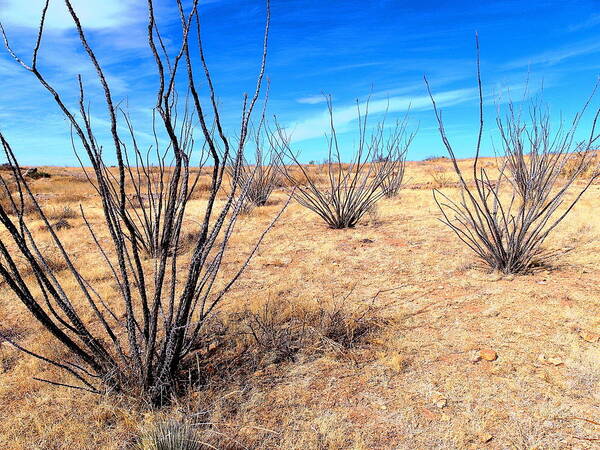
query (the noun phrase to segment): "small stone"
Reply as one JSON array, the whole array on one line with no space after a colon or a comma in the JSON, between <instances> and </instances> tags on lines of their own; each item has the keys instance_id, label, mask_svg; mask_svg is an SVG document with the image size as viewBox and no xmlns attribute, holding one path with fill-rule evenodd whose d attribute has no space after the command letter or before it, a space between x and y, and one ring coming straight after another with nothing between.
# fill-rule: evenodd
<instances>
[{"instance_id":1,"label":"small stone","mask_svg":"<svg viewBox=\"0 0 600 450\"><path fill-rule=\"evenodd\" d=\"M600 339L600 334L593 332L585 331L580 332L580 337L587 342L594 343L598 342Z\"/></svg>"},{"instance_id":2,"label":"small stone","mask_svg":"<svg viewBox=\"0 0 600 450\"><path fill-rule=\"evenodd\" d=\"M539 361L545 364L549 364L557 366L562 365L564 364L562 360L558 357L548 357L544 354L540 354L538 358Z\"/></svg>"},{"instance_id":3,"label":"small stone","mask_svg":"<svg viewBox=\"0 0 600 450\"><path fill-rule=\"evenodd\" d=\"M439 417L440 416L436 413L427 408L423 407L424 408L421 408L422 415L426 418L430 420L437 420Z\"/></svg>"},{"instance_id":4,"label":"small stone","mask_svg":"<svg viewBox=\"0 0 600 450\"><path fill-rule=\"evenodd\" d=\"M481 314L486 317L497 317L500 313L500 311L493 307L486 310Z\"/></svg>"},{"instance_id":5,"label":"small stone","mask_svg":"<svg viewBox=\"0 0 600 450\"><path fill-rule=\"evenodd\" d=\"M447 407L447 400L444 398L440 398L435 402L435 406L438 408L444 408L446 405Z\"/></svg>"},{"instance_id":6,"label":"small stone","mask_svg":"<svg viewBox=\"0 0 600 450\"><path fill-rule=\"evenodd\" d=\"M448 402L446 398L441 394L437 393L433 395L432 399L433 405L440 409L446 407Z\"/></svg>"},{"instance_id":7,"label":"small stone","mask_svg":"<svg viewBox=\"0 0 600 450\"><path fill-rule=\"evenodd\" d=\"M481 359L481 357L479 353L477 352L471 352L470 356L469 357L469 361L474 364L475 363L479 362Z\"/></svg>"},{"instance_id":8,"label":"small stone","mask_svg":"<svg viewBox=\"0 0 600 450\"><path fill-rule=\"evenodd\" d=\"M486 443L490 442L493 438L494 437L492 434L485 432L481 433L478 435L480 442L485 443Z\"/></svg>"},{"instance_id":9,"label":"small stone","mask_svg":"<svg viewBox=\"0 0 600 450\"><path fill-rule=\"evenodd\" d=\"M498 356L496 352L494 350L490 349L481 349L479 353L479 356L483 359L489 361L494 361L496 360Z\"/></svg>"}]
</instances>

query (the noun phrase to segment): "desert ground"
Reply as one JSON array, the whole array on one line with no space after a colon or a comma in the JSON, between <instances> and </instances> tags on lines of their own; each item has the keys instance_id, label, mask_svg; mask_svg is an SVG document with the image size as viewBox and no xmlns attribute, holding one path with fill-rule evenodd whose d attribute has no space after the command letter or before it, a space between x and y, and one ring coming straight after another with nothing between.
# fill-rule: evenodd
<instances>
[{"instance_id":1,"label":"desert ground","mask_svg":"<svg viewBox=\"0 0 600 450\"><path fill-rule=\"evenodd\" d=\"M125 395L96 395L35 381L32 377L60 379L58 371L0 341L0 449L129 449L146 427L164 420L183 420L197 428L207 448L372 449L458 448L515 449L594 448L600 432L600 364L600 288L598 272L600 261L600 185L595 183L544 244L557 252L556 259L526 275L508 276L488 271L439 219L440 213L431 194L434 187L451 196L459 195L448 159L407 163L405 185L398 198L384 199L353 229L331 230L314 214L293 200L265 239L253 260L213 318L216 340L201 351L211 352L211 358L197 358L202 379L171 405L158 410ZM52 176L31 181L31 185L52 220L68 223L58 231L83 274L105 295L115 289L113 277L95 248L79 212L79 204L102 237L100 202L79 168L39 168ZM0 324L2 331L33 351L59 357L63 350L34 321L5 284L0 285ZM224 275L237 269L259 235L286 202L287 190L282 186L267 204L241 216L223 267ZM194 231L194 213L202 210L202 188L188 209L189 230ZM50 242L42 222L31 216L35 235ZM69 287L69 274L59 260L54 271Z\"/></svg>"}]
</instances>

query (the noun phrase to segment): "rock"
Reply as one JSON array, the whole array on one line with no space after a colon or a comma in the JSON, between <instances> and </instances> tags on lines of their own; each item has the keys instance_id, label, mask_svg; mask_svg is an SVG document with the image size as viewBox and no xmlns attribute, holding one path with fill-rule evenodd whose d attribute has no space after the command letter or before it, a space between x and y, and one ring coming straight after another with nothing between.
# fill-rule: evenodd
<instances>
[{"instance_id":1,"label":"rock","mask_svg":"<svg viewBox=\"0 0 600 450\"><path fill-rule=\"evenodd\" d=\"M469 361L474 364L475 363L479 362L481 359L481 357L479 353L475 351L473 353L472 351L469 357Z\"/></svg>"},{"instance_id":2,"label":"rock","mask_svg":"<svg viewBox=\"0 0 600 450\"><path fill-rule=\"evenodd\" d=\"M447 407L447 399L443 398L439 398L439 399L435 401L434 405L438 408L444 408L446 405Z\"/></svg>"},{"instance_id":3,"label":"rock","mask_svg":"<svg viewBox=\"0 0 600 450\"><path fill-rule=\"evenodd\" d=\"M500 311L494 307L490 307L492 308L489 308L482 313L484 317L495 317L499 315L500 313Z\"/></svg>"},{"instance_id":4,"label":"rock","mask_svg":"<svg viewBox=\"0 0 600 450\"><path fill-rule=\"evenodd\" d=\"M431 420L435 420L439 419L439 415L427 408L423 407L421 409L422 416L423 415L426 419Z\"/></svg>"},{"instance_id":5,"label":"rock","mask_svg":"<svg viewBox=\"0 0 600 450\"><path fill-rule=\"evenodd\" d=\"M478 434L479 441L482 443L487 443L491 441L492 440L494 436L492 434L485 432Z\"/></svg>"},{"instance_id":6,"label":"rock","mask_svg":"<svg viewBox=\"0 0 600 450\"><path fill-rule=\"evenodd\" d=\"M431 398L433 405L438 408L443 408L448 405L447 404L448 402L446 398L440 393L434 393Z\"/></svg>"},{"instance_id":7,"label":"rock","mask_svg":"<svg viewBox=\"0 0 600 450\"><path fill-rule=\"evenodd\" d=\"M497 353L494 350L490 349L481 349L479 352L479 356L483 359L487 361L495 361L498 357Z\"/></svg>"},{"instance_id":8,"label":"rock","mask_svg":"<svg viewBox=\"0 0 600 450\"><path fill-rule=\"evenodd\" d=\"M563 364L563 362L560 358L556 357L550 357L549 359L548 357L548 362L553 365L558 366Z\"/></svg>"},{"instance_id":9,"label":"rock","mask_svg":"<svg viewBox=\"0 0 600 450\"><path fill-rule=\"evenodd\" d=\"M580 337L587 342L591 343L595 343L599 341L600 339L600 334L593 332L587 331L583 331L581 332L580 333Z\"/></svg>"},{"instance_id":10,"label":"rock","mask_svg":"<svg viewBox=\"0 0 600 450\"><path fill-rule=\"evenodd\" d=\"M540 354L538 358L539 361L545 364L549 364L557 366L562 365L564 364L562 360L558 357L548 357L544 354Z\"/></svg>"}]
</instances>

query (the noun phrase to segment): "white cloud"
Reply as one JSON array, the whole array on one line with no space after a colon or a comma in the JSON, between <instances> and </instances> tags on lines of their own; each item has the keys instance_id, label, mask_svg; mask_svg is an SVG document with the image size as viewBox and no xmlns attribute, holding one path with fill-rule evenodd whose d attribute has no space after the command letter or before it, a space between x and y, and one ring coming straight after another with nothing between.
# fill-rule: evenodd
<instances>
[{"instance_id":1,"label":"white cloud","mask_svg":"<svg viewBox=\"0 0 600 450\"><path fill-rule=\"evenodd\" d=\"M566 60L576 57L600 52L600 42L593 41L591 42L584 42L574 45L544 52L525 58L515 60L505 65L505 69L512 69L534 65L546 65L550 66L558 64Z\"/></svg>"},{"instance_id":2,"label":"white cloud","mask_svg":"<svg viewBox=\"0 0 600 450\"><path fill-rule=\"evenodd\" d=\"M128 24L135 20L134 8L141 3L133 0L72 0L73 8L77 13L84 28L101 30L114 28ZM11 25L32 28L38 27L45 0L0 0L0 20ZM49 30L62 31L74 28L72 19L63 1L51 1L46 18L46 27Z\"/></svg>"},{"instance_id":3,"label":"white cloud","mask_svg":"<svg viewBox=\"0 0 600 450\"><path fill-rule=\"evenodd\" d=\"M590 28L600 25L600 14L595 14L591 16L586 20L580 23L572 25L573 26L568 27L568 31L572 32Z\"/></svg>"},{"instance_id":4,"label":"white cloud","mask_svg":"<svg viewBox=\"0 0 600 450\"><path fill-rule=\"evenodd\" d=\"M298 103L305 104L316 104L323 103L327 100L326 99L325 95L313 95L315 96L311 96L300 98L296 100Z\"/></svg>"},{"instance_id":5,"label":"white cloud","mask_svg":"<svg viewBox=\"0 0 600 450\"><path fill-rule=\"evenodd\" d=\"M429 96L423 95L418 97L402 96L392 97L388 99L373 100L368 103L368 112L371 117L386 112L406 112L409 108L413 111L431 110L432 106ZM301 121L291 124L288 128L293 143L324 136L329 130L329 114L327 110ZM469 88L453 90L435 94L434 97L439 107L448 106L468 101L477 97L477 90ZM333 118L337 133L344 132L348 125L358 117L357 105L340 108L334 108ZM367 106L364 101L360 105L361 115L365 112Z\"/></svg>"}]
</instances>

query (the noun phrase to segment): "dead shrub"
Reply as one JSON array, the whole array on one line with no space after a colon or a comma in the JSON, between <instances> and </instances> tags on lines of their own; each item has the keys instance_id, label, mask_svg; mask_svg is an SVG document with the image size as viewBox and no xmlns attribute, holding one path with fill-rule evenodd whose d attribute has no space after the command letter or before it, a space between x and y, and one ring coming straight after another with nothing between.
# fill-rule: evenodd
<instances>
[{"instance_id":1,"label":"dead shrub","mask_svg":"<svg viewBox=\"0 0 600 450\"><path fill-rule=\"evenodd\" d=\"M49 226L43 225L43 229L50 232L50 228L56 231L64 230L68 230L74 227L65 219L61 219L54 223Z\"/></svg>"},{"instance_id":2,"label":"dead shrub","mask_svg":"<svg viewBox=\"0 0 600 450\"><path fill-rule=\"evenodd\" d=\"M448 157L444 156L437 155L433 155L428 157L427 157L422 161L427 162L431 162L448 161Z\"/></svg>"},{"instance_id":3,"label":"dead shrub","mask_svg":"<svg viewBox=\"0 0 600 450\"><path fill-rule=\"evenodd\" d=\"M43 256L43 260L40 259L39 263L47 266L47 270L52 273L56 273L67 269L68 265L58 249L51 247L50 248L40 249ZM33 271L29 265L26 272L33 273Z\"/></svg>"},{"instance_id":4,"label":"dead shrub","mask_svg":"<svg viewBox=\"0 0 600 450\"><path fill-rule=\"evenodd\" d=\"M87 195L83 194L71 193L61 193L60 197L60 202L63 203L75 203L77 204L84 200L88 198Z\"/></svg>"},{"instance_id":5,"label":"dead shrub","mask_svg":"<svg viewBox=\"0 0 600 450\"><path fill-rule=\"evenodd\" d=\"M373 204L369 209L366 214L368 219L369 224L375 226L381 225L382 222L381 217L380 211L377 205L378 204Z\"/></svg>"},{"instance_id":6,"label":"dead shrub","mask_svg":"<svg viewBox=\"0 0 600 450\"><path fill-rule=\"evenodd\" d=\"M8 215L18 215L20 211L24 216L30 216L36 213L37 209L32 199L27 196L20 197L18 193L17 185L11 177L12 175L2 174L0 182L1 183L0 190L0 207L5 210Z\"/></svg>"},{"instance_id":7,"label":"dead shrub","mask_svg":"<svg viewBox=\"0 0 600 450\"><path fill-rule=\"evenodd\" d=\"M600 168L600 151L596 151L592 156L584 154L574 154L563 166L560 173L562 177L569 179L569 178L578 177L582 179L588 179L594 176L594 173Z\"/></svg>"},{"instance_id":8,"label":"dead shrub","mask_svg":"<svg viewBox=\"0 0 600 450\"><path fill-rule=\"evenodd\" d=\"M452 174L443 166L437 165L428 168L427 173L432 180L432 184L435 189L443 188L448 187L455 183Z\"/></svg>"},{"instance_id":9,"label":"dead shrub","mask_svg":"<svg viewBox=\"0 0 600 450\"><path fill-rule=\"evenodd\" d=\"M8 353L6 346L0 345L0 373L7 373L13 369L18 361L18 357L15 351Z\"/></svg>"},{"instance_id":10,"label":"dead shrub","mask_svg":"<svg viewBox=\"0 0 600 450\"><path fill-rule=\"evenodd\" d=\"M279 176L281 156L275 147L267 145L266 133L263 129L265 116L265 112L263 109L263 114L257 128L253 133L253 137L254 151L252 155L252 161L247 160L244 156L242 163L238 169L239 173L237 177L232 173L234 166L228 166L228 170L231 180L237 179L243 193L242 200L246 210L266 205L271 195L277 186Z\"/></svg>"},{"instance_id":11,"label":"dead shrub","mask_svg":"<svg viewBox=\"0 0 600 450\"><path fill-rule=\"evenodd\" d=\"M258 351L258 360L266 364L277 363L284 361L293 361L297 352L303 347L308 338L307 317L306 312L291 314L290 308L281 301L267 301L259 311L253 312L248 309L236 316L242 327L242 334L248 336Z\"/></svg>"},{"instance_id":12,"label":"dead shrub","mask_svg":"<svg viewBox=\"0 0 600 450\"><path fill-rule=\"evenodd\" d=\"M181 235L178 240L176 246L175 252L172 251L171 254L175 253L179 255L187 253L192 251L198 239L199 233L198 231L186 230L187 231L182 231Z\"/></svg>"},{"instance_id":13,"label":"dead shrub","mask_svg":"<svg viewBox=\"0 0 600 450\"><path fill-rule=\"evenodd\" d=\"M203 195L209 193L211 190L212 184L212 180L210 179L200 178L198 182L192 198L199 198Z\"/></svg>"},{"instance_id":14,"label":"dead shrub","mask_svg":"<svg viewBox=\"0 0 600 450\"><path fill-rule=\"evenodd\" d=\"M35 180L45 178L49 178L52 176L48 173L43 171L38 169L39 168L30 168L25 170L23 174L23 177L28 178Z\"/></svg>"},{"instance_id":15,"label":"dead shrub","mask_svg":"<svg viewBox=\"0 0 600 450\"><path fill-rule=\"evenodd\" d=\"M314 358L327 353L343 356L364 344L367 338L387 324L372 302L353 306L347 304L348 295L330 304L317 306L299 305L282 298L268 300L258 308L250 308L225 315L213 315L199 336L193 348L195 356L184 369L193 374L190 378L198 389L220 389L226 386L230 389L233 384L246 385L251 377L269 370L280 364L293 363L301 359Z\"/></svg>"},{"instance_id":16,"label":"dead shrub","mask_svg":"<svg viewBox=\"0 0 600 450\"><path fill-rule=\"evenodd\" d=\"M75 209L68 205L65 205L60 207L55 208L47 213L46 212L46 217L51 220L64 221L68 219L74 219L79 217L79 215Z\"/></svg>"},{"instance_id":17,"label":"dead shrub","mask_svg":"<svg viewBox=\"0 0 600 450\"><path fill-rule=\"evenodd\" d=\"M241 325L241 334L251 339L252 346L258 350L258 365L278 363L285 361L294 361L299 351L312 356L331 348L337 352L352 349L362 343L367 336L380 328L385 323L372 303L351 308L347 303L350 293L345 297L328 305L321 305L314 309L291 304L284 299L269 300L257 311L246 310L236 315L236 321Z\"/></svg>"},{"instance_id":18,"label":"dead shrub","mask_svg":"<svg viewBox=\"0 0 600 450\"><path fill-rule=\"evenodd\" d=\"M7 344L11 341L17 341L22 339L27 334L24 330L14 327L0 327L0 373L6 373L12 369L17 363L19 354Z\"/></svg>"}]
</instances>

